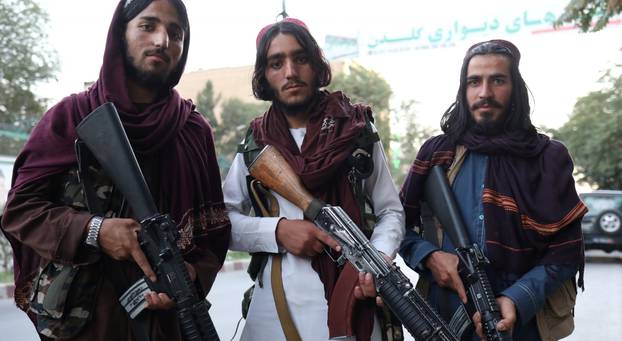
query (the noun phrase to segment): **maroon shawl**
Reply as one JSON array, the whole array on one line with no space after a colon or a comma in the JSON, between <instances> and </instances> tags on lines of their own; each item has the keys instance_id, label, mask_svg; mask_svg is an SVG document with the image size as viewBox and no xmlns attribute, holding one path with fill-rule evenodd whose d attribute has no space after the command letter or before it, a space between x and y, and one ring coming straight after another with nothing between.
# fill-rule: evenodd
<instances>
[{"instance_id":1,"label":"maroon shawl","mask_svg":"<svg viewBox=\"0 0 622 341\"><path fill-rule=\"evenodd\" d=\"M187 58L189 39L189 31L185 36L184 49L179 68L170 76L168 87L160 99L141 110L130 100L127 89L122 40L123 26L122 12L124 1L120 1L114 14L108 34L102 67L99 78L89 90L66 97L48 111L34 129L24 148L16 159L9 199L20 188L34 182L65 171L77 165L74 144L76 137L75 127L86 115L105 102L114 102L126 132L136 155L155 155L159 161L160 176L159 193L152 193L156 201L169 203L168 212L181 228L193 219L209 220L204 213L224 210L218 166L215 160L213 138L209 124L195 110L191 101L182 99L173 88L179 81ZM23 285L38 269L40 258L33 250L12 240L15 257L15 272L16 286ZM226 238L218 233L209 243L210 248L223 262L228 244L228 232ZM221 227L229 223L221 219L216 223Z\"/></svg>"},{"instance_id":2,"label":"maroon shawl","mask_svg":"<svg viewBox=\"0 0 622 341\"><path fill-rule=\"evenodd\" d=\"M467 150L489 155L482 198L485 220L487 253L494 267L509 272L523 274L536 265L551 264L577 264L582 270L583 262L583 244L580 220L587 210L577 195L573 176L573 164L570 156L564 145L541 134L530 134L516 133L493 137L480 136L467 132L458 143L465 146ZM445 134L429 139L421 148L400 193L406 215L406 226L420 225L420 202L423 197L423 184L431 167L435 165L442 165L447 169L453 160L456 146Z\"/></svg>"},{"instance_id":3,"label":"maroon shawl","mask_svg":"<svg viewBox=\"0 0 622 341\"><path fill-rule=\"evenodd\" d=\"M341 92L320 92L318 99L312 107L305 137L300 151L289 131L289 126L284 114L274 104L263 116L256 118L251 124L257 145L272 145L278 149L302 181L305 187L316 197L329 204L341 206L357 225L361 224L358 205L347 176L346 160L351 155L354 141L364 129L367 117L372 120L371 109L367 106L351 104L349 99ZM343 336L344 328L349 332L353 326L358 340L368 340L373 326L373 309L365 308L365 301L360 302L361 308L357 308L354 313L358 315L351 325L344 326L351 316L332 316L331 304L337 297L348 298L347 302L354 304L353 289L358 281L358 273L351 268L342 272L324 252L313 259L313 265L324 285L326 298L329 303L329 326L331 330L331 337Z\"/></svg>"}]
</instances>

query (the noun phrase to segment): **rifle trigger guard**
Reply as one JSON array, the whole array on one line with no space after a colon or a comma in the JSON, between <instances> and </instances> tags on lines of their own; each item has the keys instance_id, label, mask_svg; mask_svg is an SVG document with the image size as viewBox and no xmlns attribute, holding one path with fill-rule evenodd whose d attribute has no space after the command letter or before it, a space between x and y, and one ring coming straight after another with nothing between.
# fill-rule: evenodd
<instances>
[{"instance_id":1,"label":"rifle trigger guard","mask_svg":"<svg viewBox=\"0 0 622 341\"><path fill-rule=\"evenodd\" d=\"M325 248L324 250L325 252L333 262L335 262L338 266L342 266L347 260L347 259L343 253L343 252L336 258L333 256L331 251L330 248Z\"/></svg>"}]
</instances>

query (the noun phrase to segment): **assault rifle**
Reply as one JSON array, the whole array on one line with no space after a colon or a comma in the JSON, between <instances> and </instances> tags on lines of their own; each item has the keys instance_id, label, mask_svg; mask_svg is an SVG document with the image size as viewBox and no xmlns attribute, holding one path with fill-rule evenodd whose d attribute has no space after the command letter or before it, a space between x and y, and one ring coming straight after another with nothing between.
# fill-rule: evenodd
<instances>
[{"instance_id":1,"label":"assault rifle","mask_svg":"<svg viewBox=\"0 0 622 341\"><path fill-rule=\"evenodd\" d=\"M139 243L158 279L156 284L145 278L133 285L143 288L131 295L124 295L121 300L133 307L129 312L132 319L143 309L139 307L143 298L139 293L150 290L167 294L175 303L176 314L185 340L200 341L220 340L208 312L209 304L204 298L199 297L176 243L179 236L176 225L169 215L159 213L153 200L113 103L105 103L87 116L76 128L78 136L90 150L105 172L125 197L131 208L135 219L140 222L141 228L138 234Z\"/></svg>"},{"instance_id":2,"label":"assault rifle","mask_svg":"<svg viewBox=\"0 0 622 341\"><path fill-rule=\"evenodd\" d=\"M342 255L337 262L343 263L346 259L360 271L370 272L376 279L377 290L384 302L393 312L406 328L417 340L442 341L459 340L445 322L417 292L409 280L395 264L389 265L379 252L370 243L360 230L344 211L341 207L328 205L313 197L303 186L300 180L280 153L272 146L266 146L249 166L249 173L267 187L273 190L303 210L305 216L338 242L342 248Z\"/></svg>"},{"instance_id":3,"label":"assault rifle","mask_svg":"<svg viewBox=\"0 0 622 341\"><path fill-rule=\"evenodd\" d=\"M441 166L433 166L424 187L426 202L443 227L456 249L459 260L459 273L466 288L469 299L467 310L471 317L477 310L480 314L486 341L512 341L512 334L507 331L498 331L495 326L502 318L495 296L484 268L489 262L478 245L470 241L445 173Z\"/></svg>"}]
</instances>

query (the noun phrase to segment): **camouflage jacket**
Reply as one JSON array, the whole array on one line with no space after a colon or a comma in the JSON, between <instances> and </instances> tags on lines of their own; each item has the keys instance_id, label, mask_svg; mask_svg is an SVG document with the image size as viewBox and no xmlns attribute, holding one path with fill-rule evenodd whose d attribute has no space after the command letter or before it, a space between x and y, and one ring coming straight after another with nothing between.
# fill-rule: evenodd
<instances>
[{"instance_id":1,"label":"camouflage jacket","mask_svg":"<svg viewBox=\"0 0 622 341\"><path fill-rule=\"evenodd\" d=\"M70 338L80 332L92 317L101 280L102 267L99 261L99 253L93 251L84 257L85 262L81 264L63 264L53 261L43 264L38 275L33 284L32 295L29 306L29 311L37 315L36 322L37 331L41 334L54 339L61 339ZM79 180L77 169L73 169L60 177L59 184L61 190L58 197L52 200L81 211L87 210L87 204L82 186ZM89 172L94 185L93 192L97 198L96 202L90 203L92 212L101 213L108 217L114 216L115 209L112 204L121 200L113 200L112 186L109 180L101 171L94 167L90 167ZM86 247L85 252L91 251Z\"/></svg>"}]
</instances>

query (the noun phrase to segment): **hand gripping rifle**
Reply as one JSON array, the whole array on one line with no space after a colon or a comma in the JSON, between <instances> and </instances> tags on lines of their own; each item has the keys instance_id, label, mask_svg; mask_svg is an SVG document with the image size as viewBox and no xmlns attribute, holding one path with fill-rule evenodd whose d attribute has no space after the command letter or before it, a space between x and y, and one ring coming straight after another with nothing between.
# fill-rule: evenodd
<instances>
[{"instance_id":1,"label":"hand gripping rifle","mask_svg":"<svg viewBox=\"0 0 622 341\"><path fill-rule=\"evenodd\" d=\"M399 269L396 265L389 265L379 252L369 242L360 230L348 216L341 207L327 205L316 199L304 188L300 180L279 152L272 146L266 146L249 167L249 173L267 187L273 190L303 210L305 216L333 238L341 245L342 249L341 263L345 262L344 257L359 270L372 273L376 279L377 290L384 301L412 335L418 340L451 340L455 341L459 340L442 319L417 292L409 280Z\"/></svg>"},{"instance_id":2,"label":"hand gripping rifle","mask_svg":"<svg viewBox=\"0 0 622 341\"><path fill-rule=\"evenodd\" d=\"M112 103L105 103L87 116L76 128L78 136L90 150L112 181L120 190L132 208L133 216L142 225L138 235L139 243L158 279L156 284L144 278L144 280L152 290L167 294L175 303L176 314L185 340L200 341L220 340L208 312L209 304L205 299L199 297L176 243L179 236L176 225L169 216L158 212L115 108ZM129 300L141 300L143 297L130 297ZM132 318L140 312L129 312Z\"/></svg>"},{"instance_id":3,"label":"hand gripping rifle","mask_svg":"<svg viewBox=\"0 0 622 341\"><path fill-rule=\"evenodd\" d=\"M484 268L489 262L478 245L470 241L445 173L441 166L433 166L425 184L425 199L428 205L441 224L455 247L459 262L459 272L463 282L466 286L469 299L468 311L471 316L477 310L480 314L484 333L487 341L512 341L512 334L507 331L498 331L495 326L502 318L500 310L490 283Z\"/></svg>"}]
</instances>

